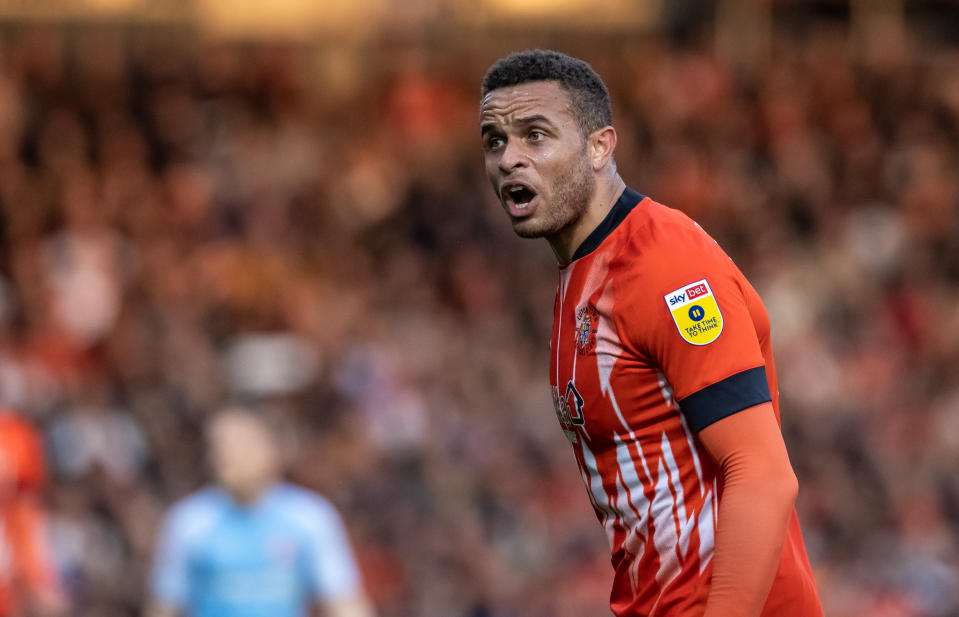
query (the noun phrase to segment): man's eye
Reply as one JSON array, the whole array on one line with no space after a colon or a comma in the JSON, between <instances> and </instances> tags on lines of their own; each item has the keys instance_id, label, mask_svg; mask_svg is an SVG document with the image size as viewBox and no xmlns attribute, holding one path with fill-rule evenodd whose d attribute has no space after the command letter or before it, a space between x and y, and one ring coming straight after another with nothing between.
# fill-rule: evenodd
<instances>
[{"instance_id":1,"label":"man's eye","mask_svg":"<svg viewBox=\"0 0 959 617\"><path fill-rule=\"evenodd\" d=\"M489 137L486 144L488 149L493 150L497 149L501 147L505 144L505 140L500 137Z\"/></svg>"},{"instance_id":2,"label":"man's eye","mask_svg":"<svg viewBox=\"0 0 959 617\"><path fill-rule=\"evenodd\" d=\"M531 130L528 136L529 141L534 141L532 142L541 141L547 136L542 131L536 130Z\"/></svg>"}]
</instances>

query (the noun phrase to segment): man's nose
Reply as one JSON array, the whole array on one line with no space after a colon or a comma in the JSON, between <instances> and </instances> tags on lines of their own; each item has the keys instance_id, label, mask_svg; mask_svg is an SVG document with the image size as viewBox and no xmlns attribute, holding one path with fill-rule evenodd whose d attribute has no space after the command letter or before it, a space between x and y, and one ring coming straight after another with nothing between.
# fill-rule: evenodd
<instances>
[{"instance_id":1,"label":"man's nose","mask_svg":"<svg viewBox=\"0 0 959 617\"><path fill-rule=\"evenodd\" d=\"M499 166L504 173L508 173L515 169L525 167L528 163L528 159L521 143L514 140L509 140L503 149L502 155L499 161Z\"/></svg>"}]
</instances>

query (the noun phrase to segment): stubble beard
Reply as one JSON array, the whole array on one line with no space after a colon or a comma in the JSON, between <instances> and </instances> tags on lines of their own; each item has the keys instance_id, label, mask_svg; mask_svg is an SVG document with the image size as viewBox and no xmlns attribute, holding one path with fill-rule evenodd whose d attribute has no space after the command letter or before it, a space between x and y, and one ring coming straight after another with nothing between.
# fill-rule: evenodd
<instances>
[{"instance_id":1,"label":"stubble beard","mask_svg":"<svg viewBox=\"0 0 959 617\"><path fill-rule=\"evenodd\" d=\"M584 214L595 192L596 181L586 156L578 159L579 163L568 175L562 176L554 185L545 208L540 208L532 218L514 222L513 227L515 233L521 238L538 238L555 236L574 225ZM541 198L548 197L541 194Z\"/></svg>"}]
</instances>

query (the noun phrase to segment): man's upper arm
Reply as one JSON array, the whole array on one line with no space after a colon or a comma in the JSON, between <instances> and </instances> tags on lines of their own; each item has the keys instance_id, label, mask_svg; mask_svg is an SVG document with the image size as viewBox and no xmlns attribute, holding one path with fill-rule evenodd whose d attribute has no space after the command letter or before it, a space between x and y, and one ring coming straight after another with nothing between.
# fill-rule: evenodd
<instances>
[{"instance_id":1,"label":"man's upper arm","mask_svg":"<svg viewBox=\"0 0 959 617\"><path fill-rule=\"evenodd\" d=\"M182 609L187 599L189 591L187 534L189 522L184 511L175 507L164 520L155 547L155 555L150 584L152 603L151 615L165 616L177 614L175 609Z\"/></svg>"},{"instance_id":2,"label":"man's upper arm","mask_svg":"<svg viewBox=\"0 0 959 617\"><path fill-rule=\"evenodd\" d=\"M339 598L348 598L362 595L362 590L359 572L342 520L332 505L323 500L317 499L312 504L312 514L309 528L308 563L308 577L315 596L321 605L332 604Z\"/></svg>"},{"instance_id":3,"label":"man's upper arm","mask_svg":"<svg viewBox=\"0 0 959 617\"><path fill-rule=\"evenodd\" d=\"M698 438L712 458L726 474L750 468L757 473L772 478L788 478L792 473L787 451L777 419L771 403L767 402L747 408L713 423L699 431Z\"/></svg>"}]
</instances>

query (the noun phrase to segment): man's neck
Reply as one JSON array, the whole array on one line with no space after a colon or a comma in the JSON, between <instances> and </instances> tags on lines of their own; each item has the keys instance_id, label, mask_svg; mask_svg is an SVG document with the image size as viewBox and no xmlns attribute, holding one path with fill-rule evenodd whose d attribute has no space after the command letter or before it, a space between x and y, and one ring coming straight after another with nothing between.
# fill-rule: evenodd
<instances>
[{"instance_id":1,"label":"man's neck","mask_svg":"<svg viewBox=\"0 0 959 617\"><path fill-rule=\"evenodd\" d=\"M239 508L248 508L256 506L269 491L273 486L272 482L245 487L235 487L229 488L225 486L220 487Z\"/></svg>"},{"instance_id":2,"label":"man's neck","mask_svg":"<svg viewBox=\"0 0 959 617\"><path fill-rule=\"evenodd\" d=\"M614 172L609 176L597 181L596 190L593 197L582 216L572 225L561 233L547 239L560 265L566 265L572 261L572 257L583 242L603 221L626 187L625 183L618 173Z\"/></svg>"}]
</instances>

